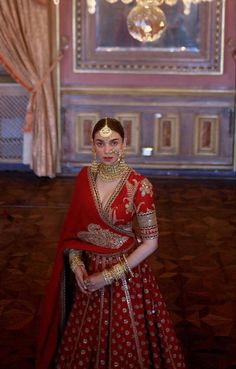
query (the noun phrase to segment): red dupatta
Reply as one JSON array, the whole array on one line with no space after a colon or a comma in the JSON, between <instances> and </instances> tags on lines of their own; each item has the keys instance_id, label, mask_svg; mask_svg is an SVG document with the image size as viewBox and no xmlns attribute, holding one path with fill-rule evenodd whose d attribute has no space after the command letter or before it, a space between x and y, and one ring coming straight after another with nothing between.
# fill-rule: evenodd
<instances>
[{"instance_id":1,"label":"red dupatta","mask_svg":"<svg viewBox=\"0 0 236 369\"><path fill-rule=\"evenodd\" d=\"M128 249L134 243L135 239L133 234L119 229L118 227L112 225L106 217L101 211L96 201L94 189L95 183L89 168L82 169L77 178L71 204L65 220L59 245L57 251L53 271L44 300L42 312L42 318L40 323L37 349L36 356L36 369L49 369L57 348L61 317L61 303L60 299L61 287L61 278L64 266L63 267L64 252L68 249L72 249L85 250L105 254L109 254ZM80 241L78 238L78 232L87 232L89 224L95 224L105 231L110 232L118 237L123 237L125 241L122 243L121 247L112 248L95 245L91 243ZM130 172L121 180L125 181Z\"/></svg>"}]
</instances>

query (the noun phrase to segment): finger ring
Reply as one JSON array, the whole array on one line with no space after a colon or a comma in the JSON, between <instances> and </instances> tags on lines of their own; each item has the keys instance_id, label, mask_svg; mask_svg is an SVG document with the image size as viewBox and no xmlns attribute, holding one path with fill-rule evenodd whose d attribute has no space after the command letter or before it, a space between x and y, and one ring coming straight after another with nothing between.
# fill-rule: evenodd
<instances>
[{"instance_id":1,"label":"finger ring","mask_svg":"<svg viewBox=\"0 0 236 369\"><path fill-rule=\"evenodd\" d=\"M85 280L84 282L84 286L87 288L90 284L90 281L89 280Z\"/></svg>"}]
</instances>

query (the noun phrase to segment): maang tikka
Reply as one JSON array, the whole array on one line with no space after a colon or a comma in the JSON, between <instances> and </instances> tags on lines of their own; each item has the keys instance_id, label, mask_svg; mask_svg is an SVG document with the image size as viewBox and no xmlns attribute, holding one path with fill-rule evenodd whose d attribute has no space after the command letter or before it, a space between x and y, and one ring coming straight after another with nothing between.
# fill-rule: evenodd
<instances>
[{"instance_id":1,"label":"maang tikka","mask_svg":"<svg viewBox=\"0 0 236 369\"><path fill-rule=\"evenodd\" d=\"M105 138L109 137L112 133L112 130L108 126L107 122L107 118L105 118L105 126L104 124L103 128L101 128L99 132L101 136L101 137Z\"/></svg>"}]
</instances>

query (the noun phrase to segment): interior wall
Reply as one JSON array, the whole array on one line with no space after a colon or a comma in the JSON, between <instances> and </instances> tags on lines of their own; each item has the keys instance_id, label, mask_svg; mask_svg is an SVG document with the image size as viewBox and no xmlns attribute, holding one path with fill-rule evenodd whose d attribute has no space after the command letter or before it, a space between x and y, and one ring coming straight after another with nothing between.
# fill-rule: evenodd
<instances>
[{"instance_id":1,"label":"interior wall","mask_svg":"<svg viewBox=\"0 0 236 369\"><path fill-rule=\"evenodd\" d=\"M76 72L74 66L75 45L73 43L75 36L73 31L76 19L74 9L77 0L60 1L60 6L52 5L53 17L52 28L58 29L54 36L53 48L59 46L59 37L66 39L67 47L64 52L64 57L60 64L60 74L55 71L58 106L58 132L60 139L61 158L63 173L77 172L80 167L91 162L90 135L93 124L100 118L106 116L114 116L121 120L125 127L129 142L127 156L130 163L137 168L149 170L151 174L157 171L184 170L210 171L232 175L236 172L235 125L235 61L228 43L230 39L234 48L236 43L236 0L223 0L225 7L225 17L222 25L224 33L223 46L223 72L217 74L181 73L142 73L104 72L97 70ZM12 84L1 84L0 93L2 101L16 99L20 102L19 93L27 97L20 87ZM19 138L17 132L17 154L0 152L0 163L22 162L22 155L18 153L22 147L22 134ZM16 141L15 133L7 134L4 127L6 118L14 123L15 118L5 114L3 110L0 122L0 141L6 146L10 140ZM88 44L91 36L90 29L86 29L84 42ZM23 104L19 122L22 121L25 109ZM200 25L205 30L207 25ZM149 152L145 148L152 148Z\"/></svg>"},{"instance_id":2,"label":"interior wall","mask_svg":"<svg viewBox=\"0 0 236 369\"><path fill-rule=\"evenodd\" d=\"M104 73L74 73L73 68L73 21L72 17L74 0L70 1L61 1L60 12L61 35L66 37L68 41L68 48L61 64L61 86L66 86L137 86L179 89L187 88L200 89L235 90L235 78L232 77L235 75L235 62L232 57L230 48L226 45L231 38L235 43L236 37L236 32L235 28L236 18L236 4L234 0L221 0L226 4L225 11L224 62L224 69L222 75L194 75L172 74L171 76L163 74L155 74L149 75L140 73L138 76L134 74L111 73L102 74ZM87 35L89 41L89 31Z\"/></svg>"},{"instance_id":3,"label":"interior wall","mask_svg":"<svg viewBox=\"0 0 236 369\"><path fill-rule=\"evenodd\" d=\"M186 75L178 72L170 74L156 73L119 73L115 71L104 73L96 69L89 72L75 71L74 61L75 46L73 42L75 36L73 32L76 0L69 2L61 2L60 15L61 35L67 39L68 47L61 65L62 147L62 160L64 167L64 171L71 171L89 163L91 159L88 139L93 125L100 117L109 116L119 117L126 126L130 142L128 149L129 162L134 166L143 169L148 169L153 173L157 170L210 170L235 172L235 154L234 150L235 134L234 106L235 102L235 61L232 56L232 51L228 45L230 40L234 42L236 38L235 22L236 4L234 0L226 0L225 5L225 17L221 26L224 32L223 47L223 69L221 74L206 74L193 73ZM84 42L89 43L92 31L86 30ZM151 147L151 155L146 156L145 148Z\"/></svg>"}]
</instances>

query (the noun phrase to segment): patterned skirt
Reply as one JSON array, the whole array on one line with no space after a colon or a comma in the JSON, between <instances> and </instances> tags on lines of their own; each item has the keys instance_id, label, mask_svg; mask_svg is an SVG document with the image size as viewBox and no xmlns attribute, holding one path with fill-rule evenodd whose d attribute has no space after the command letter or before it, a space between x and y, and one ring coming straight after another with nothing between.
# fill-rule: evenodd
<instances>
[{"instance_id":1,"label":"patterned skirt","mask_svg":"<svg viewBox=\"0 0 236 369\"><path fill-rule=\"evenodd\" d=\"M176 337L171 319L164 302L155 279L147 263L143 262L133 270L134 274L132 278L128 276L87 296L81 293L77 287L72 307L61 342L55 365L55 369L182 369L186 368L181 348ZM118 262L120 257L111 257L88 253L86 262L89 273L100 271Z\"/></svg>"}]
</instances>

